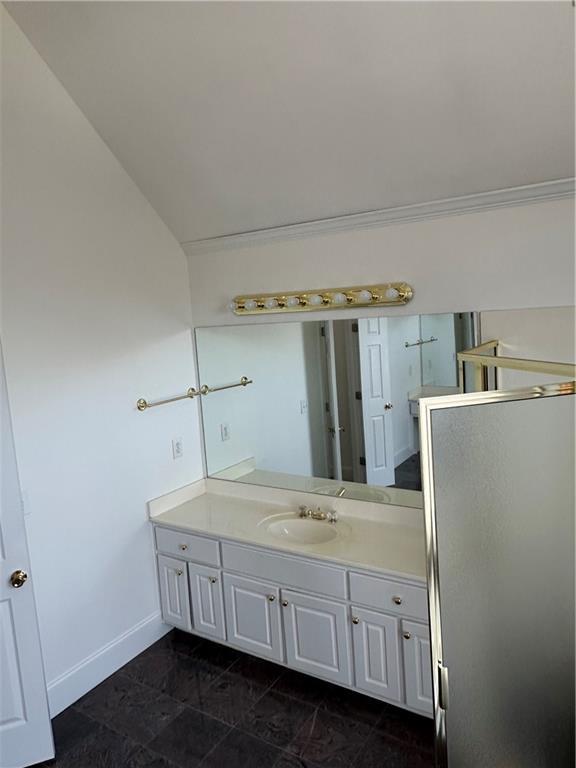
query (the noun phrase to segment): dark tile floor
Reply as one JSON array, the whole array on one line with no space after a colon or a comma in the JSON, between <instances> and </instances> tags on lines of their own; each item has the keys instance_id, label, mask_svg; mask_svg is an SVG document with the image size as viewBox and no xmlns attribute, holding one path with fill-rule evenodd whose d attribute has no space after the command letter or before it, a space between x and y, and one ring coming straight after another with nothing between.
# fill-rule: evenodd
<instances>
[{"instance_id":1,"label":"dark tile floor","mask_svg":"<svg viewBox=\"0 0 576 768\"><path fill-rule=\"evenodd\" d=\"M175 630L121 669L53 720L57 758L41 765L57 768L266 768L432 768L433 731L432 721L355 693Z\"/></svg>"},{"instance_id":2,"label":"dark tile floor","mask_svg":"<svg viewBox=\"0 0 576 768\"><path fill-rule=\"evenodd\" d=\"M419 452L412 455L407 459L395 468L395 485L391 487L420 491L422 490L421 477L421 471L420 454Z\"/></svg>"}]
</instances>

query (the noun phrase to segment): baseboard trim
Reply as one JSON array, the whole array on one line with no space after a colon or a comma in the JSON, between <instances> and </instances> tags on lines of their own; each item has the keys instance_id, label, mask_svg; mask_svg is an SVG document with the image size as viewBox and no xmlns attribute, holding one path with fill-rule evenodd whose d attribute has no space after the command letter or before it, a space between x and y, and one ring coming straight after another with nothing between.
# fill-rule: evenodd
<instances>
[{"instance_id":1,"label":"baseboard trim","mask_svg":"<svg viewBox=\"0 0 576 768\"><path fill-rule=\"evenodd\" d=\"M155 612L98 650L52 681L47 686L50 714L52 718L61 712L132 659L166 634L171 628L163 622L159 612Z\"/></svg>"},{"instance_id":2,"label":"baseboard trim","mask_svg":"<svg viewBox=\"0 0 576 768\"><path fill-rule=\"evenodd\" d=\"M416 451L410 447L406 447L395 453L395 468L397 467L415 453Z\"/></svg>"}]
</instances>

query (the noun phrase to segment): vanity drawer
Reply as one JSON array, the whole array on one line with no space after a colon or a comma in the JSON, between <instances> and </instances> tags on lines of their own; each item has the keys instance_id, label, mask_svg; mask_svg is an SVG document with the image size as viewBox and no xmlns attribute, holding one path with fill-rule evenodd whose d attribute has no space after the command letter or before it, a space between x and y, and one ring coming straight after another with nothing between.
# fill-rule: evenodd
<instances>
[{"instance_id":1,"label":"vanity drawer","mask_svg":"<svg viewBox=\"0 0 576 768\"><path fill-rule=\"evenodd\" d=\"M428 621L427 589L379 578L351 572L350 577L350 600L355 602L391 613L418 618L424 621Z\"/></svg>"},{"instance_id":2,"label":"vanity drawer","mask_svg":"<svg viewBox=\"0 0 576 768\"><path fill-rule=\"evenodd\" d=\"M218 541L156 526L155 531L157 551L204 564L216 566L220 565L219 545Z\"/></svg>"},{"instance_id":3,"label":"vanity drawer","mask_svg":"<svg viewBox=\"0 0 576 768\"><path fill-rule=\"evenodd\" d=\"M291 557L223 542L222 547L222 557L224 569L238 572L242 574L254 576L265 581L269 580L281 585L299 588L324 595L345 599L347 595L346 580L346 570L313 562L308 560Z\"/></svg>"}]
</instances>

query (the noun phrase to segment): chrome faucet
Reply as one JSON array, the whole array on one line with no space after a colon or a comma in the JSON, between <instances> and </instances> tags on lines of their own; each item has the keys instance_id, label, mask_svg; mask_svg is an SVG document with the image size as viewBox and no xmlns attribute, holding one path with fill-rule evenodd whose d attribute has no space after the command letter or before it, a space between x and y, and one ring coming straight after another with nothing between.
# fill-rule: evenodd
<instances>
[{"instance_id":1,"label":"chrome faucet","mask_svg":"<svg viewBox=\"0 0 576 768\"><path fill-rule=\"evenodd\" d=\"M318 506L315 510L305 505L300 505L299 510L299 517L321 521L327 521L330 523L336 523L338 519L337 514L334 510L322 511Z\"/></svg>"}]
</instances>

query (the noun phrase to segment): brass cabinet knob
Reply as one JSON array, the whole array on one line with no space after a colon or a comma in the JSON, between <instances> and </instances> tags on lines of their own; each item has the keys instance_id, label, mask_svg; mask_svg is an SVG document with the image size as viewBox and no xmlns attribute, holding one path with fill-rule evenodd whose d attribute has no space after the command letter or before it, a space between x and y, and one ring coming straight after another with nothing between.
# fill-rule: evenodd
<instances>
[{"instance_id":1,"label":"brass cabinet knob","mask_svg":"<svg viewBox=\"0 0 576 768\"><path fill-rule=\"evenodd\" d=\"M287 600L282 600L282 605L283 607L287 607L289 603L288 602Z\"/></svg>"},{"instance_id":2,"label":"brass cabinet knob","mask_svg":"<svg viewBox=\"0 0 576 768\"><path fill-rule=\"evenodd\" d=\"M355 616L353 616L352 619L352 623L355 625L359 624L359 618Z\"/></svg>"},{"instance_id":3,"label":"brass cabinet knob","mask_svg":"<svg viewBox=\"0 0 576 768\"><path fill-rule=\"evenodd\" d=\"M404 639L408 640L411 639L411 633L407 631L403 633L403 635Z\"/></svg>"},{"instance_id":4,"label":"brass cabinet knob","mask_svg":"<svg viewBox=\"0 0 576 768\"><path fill-rule=\"evenodd\" d=\"M268 601L270 602L274 602L276 598L275 595L271 594L270 593L267 597Z\"/></svg>"},{"instance_id":5,"label":"brass cabinet knob","mask_svg":"<svg viewBox=\"0 0 576 768\"><path fill-rule=\"evenodd\" d=\"M397 605L401 605L402 603L403 602L401 597L399 596L394 596L392 599L395 604Z\"/></svg>"},{"instance_id":6,"label":"brass cabinet knob","mask_svg":"<svg viewBox=\"0 0 576 768\"><path fill-rule=\"evenodd\" d=\"M188 549L188 545L186 544L180 544L179 547L181 551L186 551Z\"/></svg>"},{"instance_id":7,"label":"brass cabinet knob","mask_svg":"<svg viewBox=\"0 0 576 768\"><path fill-rule=\"evenodd\" d=\"M176 571L176 575L179 576L183 575L183 570L181 569L177 569Z\"/></svg>"},{"instance_id":8,"label":"brass cabinet knob","mask_svg":"<svg viewBox=\"0 0 576 768\"><path fill-rule=\"evenodd\" d=\"M209 581L211 584L215 584L217 581L217 577L209 577Z\"/></svg>"},{"instance_id":9,"label":"brass cabinet knob","mask_svg":"<svg viewBox=\"0 0 576 768\"><path fill-rule=\"evenodd\" d=\"M11 586L15 588L19 588L24 585L28 578L28 574L24 571L19 569L20 570L16 570L11 574L10 579Z\"/></svg>"}]
</instances>

